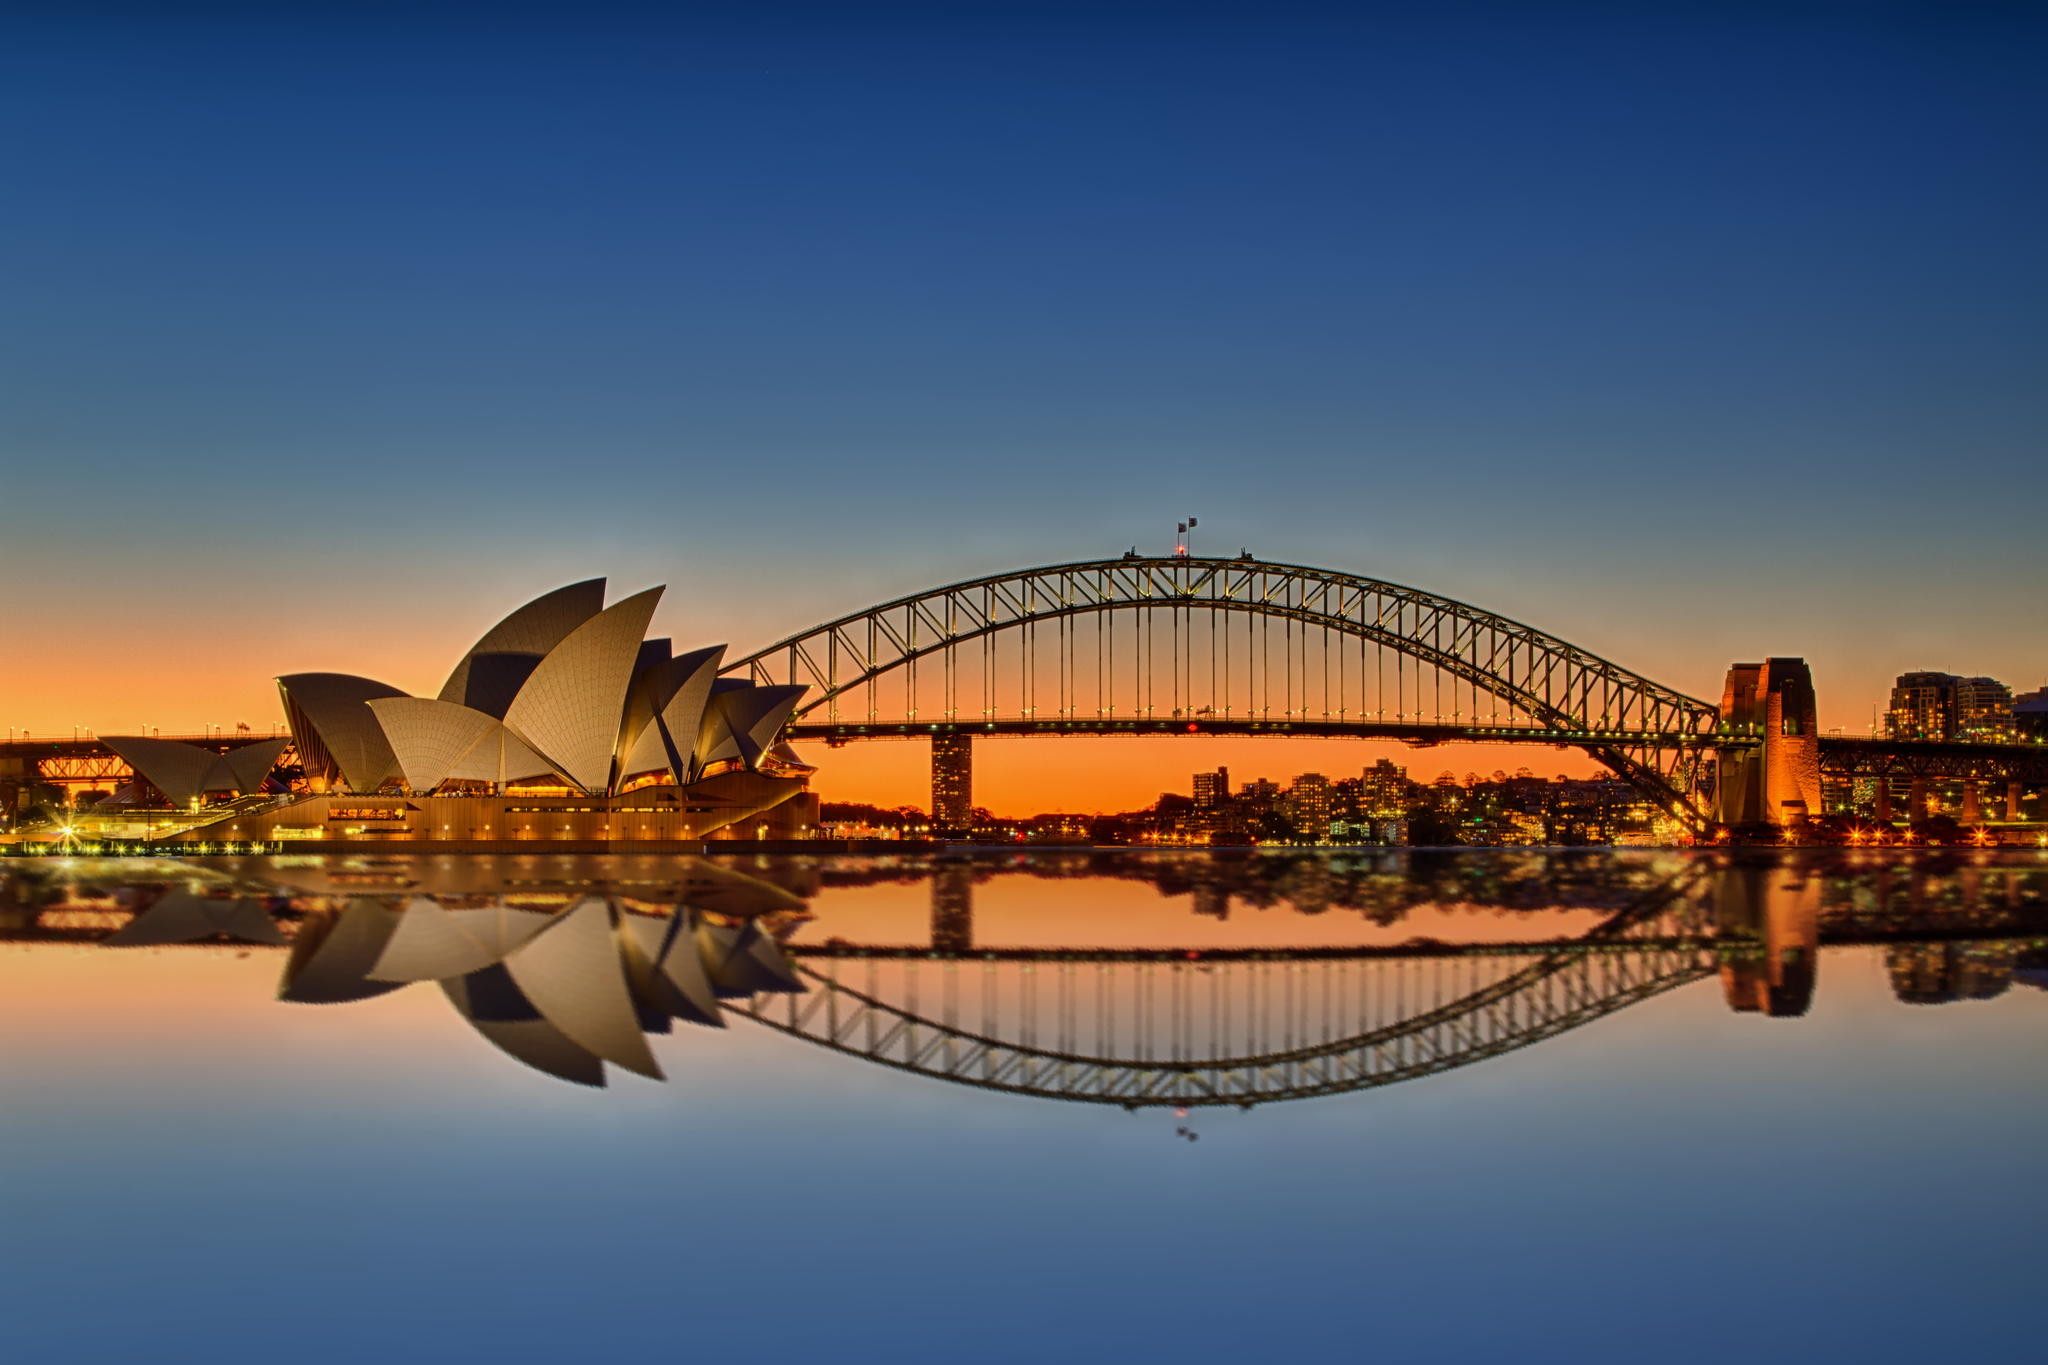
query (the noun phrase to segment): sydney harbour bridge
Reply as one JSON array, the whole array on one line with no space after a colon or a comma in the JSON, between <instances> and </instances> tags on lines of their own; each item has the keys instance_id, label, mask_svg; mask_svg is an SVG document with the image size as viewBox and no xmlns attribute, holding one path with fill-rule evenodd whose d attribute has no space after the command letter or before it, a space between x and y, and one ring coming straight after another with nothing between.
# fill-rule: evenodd
<instances>
[{"instance_id":1,"label":"sydney harbour bridge","mask_svg":"<svg viewBox=\"0 0 2048 1365\"><path fill-rule=\"evenodd\" d=\"M1128 553L1118 558L1025 569L934 588L850 613L733 660L725 675L765 684L801 684L808 690L784 737L830 744L918 738L933 744L935 780L953 773L951 806L960 810L975 739L1003 736L1295 736L1559 746L1584 751L1692 830L1757 821L1786 825L1822 813L1822 780L1851 784L1878 820L1922 814L1934 783L1958 786L1966 819L2019 819L2024 792L2048 784L2048 745L1940 743L1819 734L1813 680L1803 659L1778 657L1730 667L1719 699L1696 698L1536 628L1446 597L1355 574L1258 560ZM14 739L0 748L0 801L15 802L25 781L96 782L120 776L121 762L88 734L67 739ZM225 750L246 741L239 735L208 735L202 741Z\"/></svg>"},{"instance_id":2,"label":"sydney harbour bridge","mask_svg":"<svg viewBox=\"0 0 2048 1365\"><path fill-rule=\"evenodd\" d=\"M2023 790L2048 782L2048 748L2038 744L1953 744L1821 736L1812 679L1801 658L1734 664L1716 701L1692 697L1545 632L1454 599L1353 574L1240 558L1144 557L1133 552L1120 557L995 575L902 597L794 635L731 664L727 671L763 683L801 684L810 688L787 733L832 744L887 738L930 738L937 766L950 759L964 770L975 737L1282 735L1563 746L1586 752L1692 829L1760 820L1785 825L1821 813L1822 777L1864 779L1876 817L1904 814L1923 812L1931 782L1960 783L1965 807L2017 820Z\"/></svg>"},{"instance_id":3,"label":"sydney harbour bridge","mask_svg":"<svg viewBox=\"0 0 2048 1365\"><path fill-rule=\"evenodd\" d=\"M1451 1072L1593 1024L1671 991L1715 979L1728 1009L1778 1019L1806 1014L1831 949L1878 948L1900 1000L1928 1004L1998 995L2021 969L2048 976L2048 870L2025 855L1728 854L1409 854L1385 851L1337 868L1338 885L1308 893L1276 860L1132 855L1120 859L736 860L613 857L520 862L510 891L499 872L459 866L422 894L423 865L250 859L146 868L85 860L22 866L0 880L0 940L17 945L98 943L114 949L271 945L288 951L277 994L290 1005L354 1005L412 984L436 986L484 1040L530 1067L574 1082L603 1085L607 1065L661 1078L650 1036L689 1033L672 1046L719 1046L717 1034L677 1025L754 1025L853 1060L958 1085L1028 1097L1131 1107L1249 1106L1365 1090ZM1298 911L1342 905L1390 927L1417 908L1487 912L1498 930L1464 939L1288 944L1304 922L1285 916L1253 947L1221 947L1169 931L1144 947L1045 947L986 938L977 928L976 892L1015 877L1069 878L1083 891L1110 878L1149 882L1204 912L1204 896L1276 894ZM886 880L928 896L928 933L863 933L830 892Z\"/></svg>"}]
</instances>

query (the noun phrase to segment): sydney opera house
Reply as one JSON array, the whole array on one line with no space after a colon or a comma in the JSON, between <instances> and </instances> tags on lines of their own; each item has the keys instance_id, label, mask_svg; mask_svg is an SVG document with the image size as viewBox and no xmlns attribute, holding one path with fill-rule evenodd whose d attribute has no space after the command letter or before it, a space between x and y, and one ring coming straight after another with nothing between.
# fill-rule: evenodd
<instances>
[{"instance_id":1,"label":"sydney opera house","mask_svg":"<svg viewBox=\"0 0 2048 1365\"><path fill-rule=\"evenodd\" d=\"M649 589L605 607L604 579L564 586L521 607L487 631L459 660L436 696L422 698L373 679L341 673L298 673L277 679L302 774L287 793L264 796L260 784L283 741L238 758L165 741L108 739L143 779L177 802L215 792L243 795L213 819L179 833L179 840L398 842L480 849L545 842L625 848L716 838L805 838L815 825L816 803L806 787L810 769L777 739L805 690L722 677L723 645L675 653L669 640L644 638L663 589Z\"/></svg>"}]
</instances>

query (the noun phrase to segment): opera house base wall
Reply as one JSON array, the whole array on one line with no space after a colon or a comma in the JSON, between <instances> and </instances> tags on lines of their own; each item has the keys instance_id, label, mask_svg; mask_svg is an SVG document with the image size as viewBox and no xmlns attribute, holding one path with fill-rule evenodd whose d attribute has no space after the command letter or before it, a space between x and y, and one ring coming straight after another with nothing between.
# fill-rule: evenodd
<instances>
[{"instance_id":1,"label":"opera house base wall","mask_svg":"<svg viewBox=\"0 0 2048 1365\"><path fill-rule=\"evenodd\" d=\"M704 843L804 841L817 833L818 802L803 780L743 771L716 776L687 786L646 786L613 796L519 795L363 796L344 794L311 795L281 806L223 816L221 820L179 832L167 842L274 841L311 851L331 847L395 846L418 852L516 852L542 846L558 852L629 852L694 851Z\"/></svg>"}]
</instances>

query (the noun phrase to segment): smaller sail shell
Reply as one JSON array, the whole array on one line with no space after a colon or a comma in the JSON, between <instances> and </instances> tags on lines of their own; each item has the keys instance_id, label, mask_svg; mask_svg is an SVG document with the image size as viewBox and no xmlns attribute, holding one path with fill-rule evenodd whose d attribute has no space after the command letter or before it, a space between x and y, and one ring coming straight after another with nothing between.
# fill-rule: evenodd
<instances>
[{"instance_id":1,"label":"smaller sail shell","mask_svg":"<svg viewBox=\"0 0 2048 1365\"><path fill-rule=\"evenodd\" d=\"M397 760L367 703L374 699L404 696L404 691L373 679L338 673L300 673L277 678L293 740L309 773L337 774L346 791L370 794L399 774Z\"/></svg>"},{"instance_id":2,"label":"smaller sail shell","mask_svg":"<svg viewBox=\"0 0 2048 1365\"><path fill-rule=\"evenodd\" d=\"M440 700L474 707L480 698L471 698L471 678L476 657L487 654L544 656L584 622L602 611L607 581L599 577L556 589L518 608L487 631L460 660L438 695Z\"/></svg>"},{"instance_id":3,"label":"smaller sail shell","mask_svg":"<svg viewBox=\"0 0 2048 1365\"><path fill-rule=\"evenodd\" d=\"M396 757L408 789L427 794L451 779L499 783L551 775L551 765L501 722L486 713L436 699L403 697L372 700L369 705Z\"/></svg>"},{"instance_id":4,"label":"smaller sail shell","mask_svg":"<svg viewBox=\"0 0 2048 1365\"><path fill-rule=\"evenodd\" d=\"M642 640L663 589L654 588L623 600L577 627L554 648L532 672L505 715L505 725L587 794L601 794L609 788L622 720Z\"/></svg>"}]
</instances>

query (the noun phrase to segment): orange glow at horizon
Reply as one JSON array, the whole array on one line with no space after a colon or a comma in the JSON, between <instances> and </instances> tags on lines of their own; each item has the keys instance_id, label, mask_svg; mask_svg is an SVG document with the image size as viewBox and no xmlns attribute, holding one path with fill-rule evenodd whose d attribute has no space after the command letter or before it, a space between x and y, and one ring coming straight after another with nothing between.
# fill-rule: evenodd
<instances>
[{"instance_id":1,"label":"orange glow at horizon","mask_svg":"<svg viewBox=\"0 0 2048 1365\"><path fill-rule=\"evenodd\" d=\"M1585 753L1542 745L1447 744L1424 749L1391 742L1336 739L1159 736L1126 738L1005 737L976 739L973 758L973 802L1004 818L1054 811L1086 814L1122 812L1150 806L1164 791L1190 795L1192 774L1227 766L1234 788L1261 777L1284 783L1303 772L1319 772L1333 780L1354 776L1384 757L1407 770L1411 778L1427 782L1448 770L1459 777L1528 768L1539 777L1591 777L1605 770ZM822 800L927 808L930 802L929 745L915 740L875 740L833 748L809 741L798 746L804 759L820 768L811 785Z\"/></svg>"},{"instance_id":2,"label":"orange glow at horizon","mask_svg":"<svg viewBox=\"0 0 2048 1365\"><path fill-rule=\"evenodd\" d=\"M279 674L330 670L372 677L417 695L433 695L469 643L492 622L503 602L391 612L389 593L376 592L295 611L270 600L204 618L202 629L147 609L74 617L58 612L33 620L35 673L13 675L0 695L0 733L69 737L75 729L97 734L199 734L211 726L230 732L243 722L259 735L283 728L274 679ZM1533 745L1450 744L1422 750L1394 742L1200 736L1170 744L1151 739L982 739L975 747L975 802L1006 818L1045 811L1112 812L1147 807L1163 792L1188 793L1192 773L1227 766L1236 785L1259 777L1283 782L1305 771L1343 779L1386 757L1419 779L1528 768L1541 777L1594 775L1600 767L1580 751ZM886 739L833 748L806 742L800 752L820 768L812 786L824 800L924 807L930 802L928 747L920 741ZM1825 727L1864 733L1853 712L1886 695L1889 677L1821 687ZM654 633L693 639L691 632L658 623Z\"/></svg>"}]
</instances>

